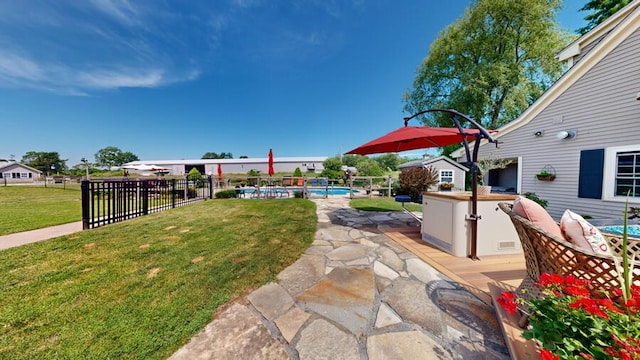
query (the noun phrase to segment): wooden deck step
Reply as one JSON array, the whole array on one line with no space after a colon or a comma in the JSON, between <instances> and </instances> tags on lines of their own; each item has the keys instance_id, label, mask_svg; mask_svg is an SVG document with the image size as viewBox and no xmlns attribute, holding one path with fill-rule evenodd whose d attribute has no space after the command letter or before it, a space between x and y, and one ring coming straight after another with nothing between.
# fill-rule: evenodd
<instances>
[{"instance_id":1,"label":"wooden deck step","mask_svg":"<svg viewBox=\"0 0 640 360\"><path fill-rule=\"evenodd\" d=\"M495 308L498 321L501 325L506 344L513 359L520 360L539 359L534 343L523 338L518 323L518 317L507 313L500 306L496 306L493 299L499 297L503 291L512 291L520 284L525 274L525 262L523 254L481 256L477 261L466 258L455 257L437 248L426 243L422 240L420 230L415 228L395 228L385 230L385 234L393 239L402 246L454 281L460 284L487 304Z\"/></svg>"}]
</instances>

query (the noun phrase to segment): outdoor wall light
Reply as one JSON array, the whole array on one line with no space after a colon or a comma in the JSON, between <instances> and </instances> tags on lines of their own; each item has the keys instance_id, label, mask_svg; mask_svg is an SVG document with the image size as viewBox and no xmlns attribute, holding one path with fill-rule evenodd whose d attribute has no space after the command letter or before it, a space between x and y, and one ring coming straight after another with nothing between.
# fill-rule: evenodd
<instances>
[{"instance_id":1,"label":"outdoor wall light","mask_svg":"<svg viewBox=\"0 0 640 360\"><path fill-rule=\"evenodd\" d=\"M544 135L544 131L542 130L538 130L540 131L536 131L534 134L535 137L542 137Z\"/></svg>"},{"instance_id":2,"label":"outdoor wall light","mask_svg":"<svg viewBox=\"0 0 640 360\"><path fill-rule=\"evenodd\" d=\"M556 137L559 139L571 139L575 138L576 134L576 131L574 130L568 130L564 131L561 131L556 134Z\"/></svg>"},{"instance_id":3,"label":"outdoor wall light","mask_svg":"<svg viewBox=\"0 0 640 360\"><path fill-rule=\"evenodd\" d=\"M640 101L640 93L639 91L636 95L636 100Z\"/></svg>"}]
</instances>

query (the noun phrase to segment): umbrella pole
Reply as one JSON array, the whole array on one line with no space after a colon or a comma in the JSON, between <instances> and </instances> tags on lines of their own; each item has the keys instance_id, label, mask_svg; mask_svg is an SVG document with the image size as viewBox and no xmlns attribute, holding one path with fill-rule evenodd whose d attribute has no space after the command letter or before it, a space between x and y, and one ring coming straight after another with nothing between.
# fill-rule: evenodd
<instances>
[{"instance_id":1,"label":"umbrella pole","mask_svg":"<svg viewBox=\"0 0 640 360\"><path fill-rule=\"evenodd\" d=\"M474 143L474 147L472 157L472 195L471 199L472 205L471 213L468 219L471 223L471 236L470 253L469 257L473 260L480 260L477 255L477 230L478 220L482 217L478 215L477 211L478 193L477 195L478 172L477 164L480 141L480 137L478 137Z\"/></svg>"}]
</instances>

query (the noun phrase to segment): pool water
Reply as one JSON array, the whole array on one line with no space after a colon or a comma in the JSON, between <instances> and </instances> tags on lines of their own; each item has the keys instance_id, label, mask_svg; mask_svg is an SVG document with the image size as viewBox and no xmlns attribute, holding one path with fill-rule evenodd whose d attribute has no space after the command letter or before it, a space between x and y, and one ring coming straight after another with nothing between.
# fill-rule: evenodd
<instances>
[{"instance_id":1,"label":"pool water","mask_svg":"<svg viewBox=\"0 0 640 360\"><path fill-rule=\"evenodd\" d=\"M599 227L600 230L606 232L617 234L622 234L623 232L623 226L621 225L618 225L614 226L605 226ZM629 236L638 237L640 237L640 225L627 225L627 232Z\"/></svg>"},{"instance_id":2,"label":"pool water","mask_svg":"<svg viewBox=\"0 0 640 360\"><path fill-rule=\"evenodd\" d=\"M309 192L316 195L320 195L324 196L325 194L332 195L349 195L349 188L347 187L331 187L327 188L308 188L308 192ZM361 191L356 189L352 189L353 193L357 193ZM324 190L328 190L328 192L326 191Z\"/></svg>"}]
</instances>

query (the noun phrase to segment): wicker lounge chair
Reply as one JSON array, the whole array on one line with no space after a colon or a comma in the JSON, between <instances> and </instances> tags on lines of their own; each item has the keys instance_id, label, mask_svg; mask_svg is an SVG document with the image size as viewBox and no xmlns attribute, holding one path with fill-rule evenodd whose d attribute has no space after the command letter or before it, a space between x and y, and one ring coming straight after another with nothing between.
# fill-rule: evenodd
<instances>
[{"instance_id":1,"label":"wicker lounge chair","mask_svg":"<svg viewBox=\"0 0 640 360\"><path fill-rule=\"evenodd\" d=\"M622 236L606 233L602 234L608 239L613 256L596 254L581 249L561 238L545 231L530 221L512 212L512 204L506 203L499 203L499 207L509 215L521 241L526 263L526 276L518 289L520 294L526 297L532 297L541 296L535 284L539 281L541 273L557 274L565 276L573 275L579 278L591 280L592 285L591 291L596 297L601 291L620 287L616 262L622 263ZM634 262L633 271L634 284L640 285L640 240L629 238L628 251L630 263ZM527 292L521 292L524 288Z\"/></svg>"}]
</instances>

